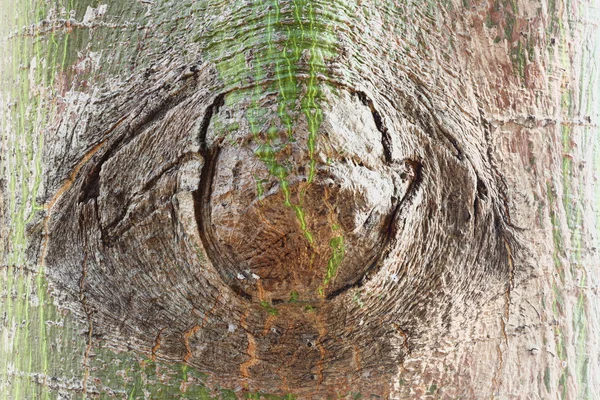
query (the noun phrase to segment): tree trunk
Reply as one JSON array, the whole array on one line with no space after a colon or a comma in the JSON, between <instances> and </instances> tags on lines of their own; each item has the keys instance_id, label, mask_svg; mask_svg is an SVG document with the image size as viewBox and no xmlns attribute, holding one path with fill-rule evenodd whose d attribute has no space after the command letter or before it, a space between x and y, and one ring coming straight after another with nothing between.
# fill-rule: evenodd
<instances>
[{"instance_id":1,"label":"tree trunk","mask_svg":"<svg viewBox=\"0 0 600 400\"><path fill-rule=\"evenodd\" d=\"M71 398L475 398L534 398L591 399L600 397L599 303L600 188L600 115L598 59L600 7L595 1L452 1L330 0L198 1L28 1L2 6L2 173L0 183L1 250L4 258L0 355L0 392L6 399Z\"/></svg>"}]
</instances>

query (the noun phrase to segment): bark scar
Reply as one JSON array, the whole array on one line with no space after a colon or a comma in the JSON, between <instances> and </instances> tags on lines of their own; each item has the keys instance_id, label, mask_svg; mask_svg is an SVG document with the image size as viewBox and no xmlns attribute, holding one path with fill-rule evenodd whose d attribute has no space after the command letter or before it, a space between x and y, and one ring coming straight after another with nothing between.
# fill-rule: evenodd
<instances>
[{"instance_id":1,"label":"bark scar","mask_svg":"<svg viewBox=\"0 0 600 400\"><path fill-rule=\"evenodd\" d=\"M201 327L200 326L196 324L190 329L183 334L184 342L184 344L186 348L186 354L183 358L183 362L187 363L192 356L192 351L189 342L190 337L199 331Z\"/></svg>"},{"instance_id":2,"label":"bark scar","mask_svg":"<svg viewBox=\"0 0 600 400\"><path fill-rule=\"evenodd\" d=\"M246 332L248 342L248 346L245 352L249 355L249 359L240 365L240 372L244 378L249 378L250 374L249 369L255 365L259 363L258 359L256 355L256 341L254 336L250 332Z\"/></svg>"},{"instance_id":3,"label":"bark scar","mask_svg":"<svg viewBox=\"0 0 600 400\"><path fill-rule=\"evenodd\" d=\"M392 141L390 132L385 124L381 115L377 110L375 106L373 101L367 96L367 94L361 91L351 91L351 93L357 96L363 105L369 108L374 120L376 127L381 134L382 135L381 140L383 148L384 158L387 163L392 163L393 159L392 152Z\"/></svg>"},{"instance_id":4,"label":"bark scar","mask_svg":"<svg viewBox=\"0 0 600 400\"><path fill-rule=\"evenodd\" d=\"M353 346L353 360L355 368L355 369L358 373L361 369L361 362L360 349L355 343Z\"/></svg>"},{"instance_id":5,"label":"bark scar","mask_svg":"<svg viewBox=\"0 0 600 400\"><path fill-rule=\"evenodd\" d=\"M165 328L160 329L155 339L154 344L151 350L151 359L154 363L156 360L157 353L161 346L161 336L163 332L167 329L167 327L163 327Z\"/></svg>"},{"instance_id":6,"label":"bark scar","mask_svg":"<svg viewBox=\"0 0 600 400\"><path fill-rule=\"evenodd\" d=\"M73 184L82 167L105 145L108 140L108 137L89 150L75 167L65 182L56 192L45 206L47 214L44 220L43 226L44 238L40 259L39 261L40 265L44 265L48 249L49 235L49 226L50 218L52 214L52 210L63 194L69 190ZM108 134L114 130L128 116L125 116L114 125L106 134Z\"/></svg>"}]
</instances>

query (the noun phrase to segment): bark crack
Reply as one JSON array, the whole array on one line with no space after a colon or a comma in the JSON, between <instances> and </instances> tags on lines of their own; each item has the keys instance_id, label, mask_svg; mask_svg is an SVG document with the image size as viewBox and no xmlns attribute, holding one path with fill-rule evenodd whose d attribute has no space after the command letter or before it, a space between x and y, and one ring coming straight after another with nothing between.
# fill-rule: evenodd
<instances>
[{"instance_id":1,"label":"bark crack","mask_svg":"<svg viewBox=\"0 0 600 400\"><path fill-rule=\"evenodd\" d=\"M247 380L250 376L250 368L259 363L256 353L256 341L253 335L249 330L247 325L246 320L250 312L250 308L248 304L245 312L242 316L240 320L240 326L245 330L247 339L248 345L246 349L246 353L249 358L244 362L240 364L240 372L243 378ZM248 389L248 384L249 383L245 382L246 389Z\"/></svg>"},{"instance_id":2,"label":"bark crack","mask_svg":"<svg viewBox=\"0 0 600 400\"><path fill-rule=\"evenodd\" d=\"M186 349L186 353L183 358L183 363L188 363L190 358L193 356L192 350L189 341L190 337L197 333L201 328L200 326L196 324L191 328L183 333L183 335L184 345Z\"/></svg>"},{"instance_id":3,"label":"bark crack","mask_svg":"<svg viewBox=\"0 0 600 400\"><path fill-rule=\"evenodd\" d=\"M70 189L81 169L106 143L108 139L105 139L96 145L89 151L84 156L81 160L75 167L67 179L67 180L56 192L45 206L46 212L47 213L44 219L43 226L44 238L39 263L40 265L44 265L48 249L48 244L50 235L49 228L50 219L52 215L52 211L57 202L61 199L62 195ZM124 121L127 116L125 116L114 125L106 134L108 134Z\"/></svg>"},{"instance_id":4,"label":"bark crack","mask_svg":"<svg viewBox=\"0 0 600 400\"><path fill-rule=\"evenodd\" d=\"M154 345L151 349L151 359L154 363L156 361L157 353L161 346L161 336L163 332L168 328L164 327L159 330L157 335L154 341Z\"/></svg>"},{"instance_id":5,"label":"bark crack","mask_svg":"<svg viewBox=\"0 0 600 400\"><path fill-rule=\"evenodd\" d=\"M212 194L212 184L215 168L219 153L220 147L209 148L206 138L209 126L213 116L217 113L219 109L224 103L225 94L220 94L215 99L212 104L207 107L203 120L201 124L199 133L200 151L205 161L201 174L199 188L193 193L195 218L198 228L198 232L208 258L211 262L216 264L224 262L220 254L215 249L215 240L212 235L212 220L210 206L210 198ZM251 296L243 290L239 285L229 285L237 295L247 300L252 300Z\"/></svg>"},{"instance_id":6,"label":"bark crack","mask_svg":"<svg viewBox=\"0 0 600 400\"><path fill-rule=\"evenodd\" d=\"M381 140L383 148L384 160L388 163L393 163L392 148L392 142L390 133L387 127L384 122L382 117L375 107L374 103L364 92L355 90L350 92L357 96L362 103L364 105L369 108L374 120L376 127L381 134Z\"/></svg>"},{"instance_id":7,"label":"bark crack","mask_svg":"<svg viewBox=\"0 0 600 400\"><path fill-rule=\"evenodd\" d=\"M413 171L413 178L407 189L403 198L399 200L390 217L387 226L387 231L380 255L372 262L370 267L365 272L357 281L343 286L329 294L325 299L330 300L353 288L360 288L368 281L370 277L377 273L381 267L383 262L387 257L392 249L393 241L397 232L396 224L400 213L411 205L416 195L420 188L423 178L423 165L417 161L409 160L404 160L404 164Z\"/></svg>"},{"instance_id":8,"label":"bark crack","mask_svg":"<svg viewBox=\"0 0 600 400\"><path fill-rule=\"evenodd\" d=\"M180 156L173 162L165 165L163 169L150 179L138 190L132 193L129 197L126 204L122 207L119 215L109 224L105 226L100 226L102 236L103 244L108 245L113 243L115 237L119 237L130 228L119 227L123 220L127 215L133 205L135 205L136 196L137 196L150 190L163 176L176 170L177 167L184 163L193 159L199 155L195 152L186 152ZM172 213L174 223L177 218L176 214Z\"/></svg>"},{"instance_id":9,"label":"bark crack","mask_svg":"<svg viewBox=\"0 0 600 400\"><path fill-rule=\"evenodd\" d=\"M254 366L259 363L256 350L257 350L256 342L255 337L251 333L247 331L246 333L248 344L246 350L249 359L240 365L240 370L242 377L248 379L250 376L250 369Z\"/></svg>"}]
</instances>

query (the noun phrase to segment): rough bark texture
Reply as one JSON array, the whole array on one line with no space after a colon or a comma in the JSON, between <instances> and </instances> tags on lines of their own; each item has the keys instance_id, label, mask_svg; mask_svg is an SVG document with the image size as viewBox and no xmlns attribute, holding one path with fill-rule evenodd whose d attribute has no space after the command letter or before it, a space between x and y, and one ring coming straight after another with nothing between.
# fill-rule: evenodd
<instances>
[{"instance_id":1,"label":"rough bark texture","mask_svg":"<svg viewBox=\"0 0 600 400\"><path fill-rule=\"evenodd\" d=\"M15 10L21 20L5 33L4 50L15 52L3 65L3 174L0 206L3 222L1 248L6 255L2 353L8 361L0 376L0 387L7 398L70 397L188 398L282 396L304 398L594 398L600 396L597 287L599 231L598 189L593 186L600 172L599 104L592 89L597 86L598 5L590 2L434 2L266 0L257 2L177 1L52 5L29 3Z\"/></svg>"}]
</instances>

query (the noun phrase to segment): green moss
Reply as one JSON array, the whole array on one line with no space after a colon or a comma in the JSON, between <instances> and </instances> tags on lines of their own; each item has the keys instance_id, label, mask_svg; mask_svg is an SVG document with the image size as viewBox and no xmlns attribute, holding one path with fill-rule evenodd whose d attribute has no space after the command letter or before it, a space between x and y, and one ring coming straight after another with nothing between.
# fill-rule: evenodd
<instances>
[{"instance_id":1,"label":"green moss","mask_svg":"<svg viewBox=\"0 0 600 400\"><path fill-rule=\"evenodd\" d=\"M543 378L545 387L548 393L551 393L550 380L551 379L550 374L550 367L547 366L545 369Z\"/></svg>"},{"instance_id":2,"label":"green moss","mask_svg":"<svg viewBox=\"0 0 600 400\"><path fill-rule=\"evenodd\" d=\"M497 26L497 23L494 22L492 18L491 13L487 13L489 14L486 14L485 25L488 29L492 29L493 27Z\"/></svg>"},{"instance_id":3,"label":"green moss","mask_svg":"<svg viewBox=\"0 0 600 400\"><path fill-rule=\"evenodd\" d=\"M234 391L225 389L222 389L221 392L220 398L223 400L237 400L238 398Z\"/></svg>"},{"instance_id":4,"label":"green moss","mask_svg":"<svg viewBox=\"0 0 600 400\"><path fill-rule=\"evenodd\" d=\"M553 188L548 182L547 187L548 208L550 215L550 221L552 225L553 242L554 244L553 257L555 268L559 276L561 284L564 284L565 280L565 271L561 259L561 255L564 255L565 250L564 246L564 242L556 213L557 206ZM555 290L555 292L559 292L559 290Z\"/></svg>"},{"instance_id":5,"label":"green moss","mask_svg":"<svg viewBox=\"0 0 600 400\"><path fill-rule=\"evenodd\" d=\"M289 302L292 303L298 302L299 298L299 296L298 292L294 290L290 293L290 297Z\"/></svg>"},{"instance_id":6,"label":"green moss","mask_svg":"<svg viewBox=\"0 0 600 400\"><path fill-rule=\"evenodd\" d=\"M511 56L513 67L517 74L521 79L523 83L525 79L525 71L527 64L527 57L526 50L520 40L515 48L511 48Z\"/></svg>"},{"instance_id":7,"label":"green moss","mask_svg":"<svg viewBox=\"0 0 600 400\"><path fill-rule=\"evenodd\" d=\"M434 383L428 388L427 393L428 395L432 395L436 393L438 388L436 384Z\"/></svg>"},{"instance_id":8,"label":"green moss","mask_svg":"<svg viewBox=\"0 0 600 400\"><path fill-rule=\"evenodd\" d=\"M560 26L560 22L559 17L556 6L556 0L548 0L547 5L548 15L550 18L550 23L548 27L548 31L549 35L551 35L557 32L557 31Z\"/></svg>"},{"instance_id":9,"label":"green moss","mask_svg":"<svg viewBox=\"0 0 600 400\"><path fill-rule=\"evenodd\" d=\"M261 301L260 303L261 307L267 311L270 314L274 316L277 316L279 313L278 309L271 305L269 302L265 301Z\"/></svg>"},{"instance_id":10,"label":"green moss","mask_svg":"<svg viewBox=\"0 0 600 400\"><path fill-rule=\"evenodd\" d=\"M353 302L357 304L360 308L364 307L364 303L362 300L360 292L356 291L353 294L352 298Z\"/></svg>"},{"instance_id":11,"label":"green moss","mask_svg":"<svg viewBox=\"0 0 600 400\"><path fill-rule=\"evenodd\" d=\"M282 396L273 395L267 394L260 392L255 392L253 393L249 393L245 395L246 400L247 399L256 400L296 400L296 396L290 394Z\"/></svg>"},{"instance_id":12,"label":"green moss","mask_svg":"<svg viewBox=\"0 0 600 400\"><path fill-rule=\"evenodd\" d=\"M266 181L255 176L256 186L257 196L259 199L263 197L264 193L264 189L263 184L267 182Z\"/></svg>"},{"instance_id":13,"label":"green moss","mask_svg":"<svg viewBox=\"0 0 600 400\"><path fill-rule=\"evenodd\" d=\"M59 341L65 341L74 336L62 334L60 328L47 322L63 320L48 303L43 266L33 268L39 272L33 273L19 267L6 266L25 266L26 226L43 208L37 201L43 177L42 162L43 131L54 117L55 107L55 91L53 87L56 75L65 71L66 65L58 65L59 55L67 35L59 34L8 35L25 27L34 26L44 19L54 4L28 0L8 5L1 2L0 30L3 36L2 47L5 57L0 58L0 90L4 99L11 99L1 111L1 140L9 151L0 158L0 171L7 182L7 193L3 193L8 213L8 246L0 255L0 266L6 269L1 286L6 288L6 298L0 299L0 313L4 314L1 331L5 331L5 337L0 342L0 359L6 360L0 368L0 382L12 382L3 394L7 397L45 399L57 397L45 386L34 383L34 377L39 376L43 380L50 376L64 376L64 366L58 357L59 351L49 349ZM8 364L17 374L9 379ZM74 346L69 355L76 354L80 348ZM72 369L76 374L80 369L76 367Z\"/></svg>"},{"instance_id":14,"label":"green moss","mask_svg":"<svg viewBox=\"0 0 600 400\"><path fill-rule=\"evenodd\" d=\"M559 288L554 282L552 286L553 294L553 313L556 318L563 316L565 311L564 306L564 302L563 295L560 288Z\"/></svg>"},{"instance_id":15,"label":"green moss","mask_svg":"<svg viewBox=\"0 0 600 400\"><path fill-rule=\"evenodd\" d=\"M504 32L505 36L509 41L509 43L512 43L512 39L516 22L516 16L513 14L509 12L505 12L504 19Z\"/></svg>"},{"instance_id":16,"label":"green moss","mask_svg":"<svg viewBox=\"0 0 600 400\"><path fill-rule=\"evenodd\" d=\"M300 225L300 229L301 229L305 237L310 244L314 244L314 238L312 234L308 229L306 222L306 216L304 211L301 206L295 205L291 205L291 206L294 211L298 221L299 221Z\"/></svg>"}]
</instances>

